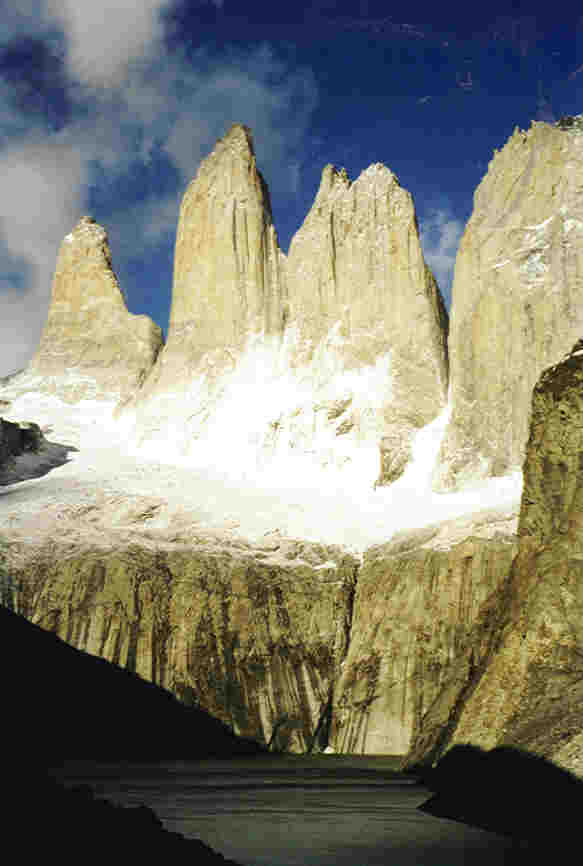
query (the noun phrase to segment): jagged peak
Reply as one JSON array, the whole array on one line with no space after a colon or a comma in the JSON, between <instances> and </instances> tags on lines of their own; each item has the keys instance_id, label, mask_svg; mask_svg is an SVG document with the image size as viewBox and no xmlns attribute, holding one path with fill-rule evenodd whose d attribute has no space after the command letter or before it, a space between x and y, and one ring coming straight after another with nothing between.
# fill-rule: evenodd
<instances>
[{"instance_id":1,"label":"jagged peak","mask_svg":"<svg viewBox=\"0 0 583 866\"><path fill-rule=\"evenodd\" d=\"M232 124L232 125L223 138L216 143L222 143L226 145L242 145L248 149L251 155L255 155L253 138L251 130L248 126L237 122Z\"/></svg>"},{"instance_id":2,"label":"jagged peak","mask_svg":"<svg viewBox=\"0 0 583 866\"><path fill-rule=\"evenodd\" d=\"M345 168L339 170L332 164L328 164L324 167L318 192L316 198L316 203L321 204L323 200L340 196L353 187L357 189L361 186L370 184L388 186L395 184L400 187L398 178L389 168L382 163L377 162L372 164L362 171L355 181L350 180Z\"/></svg>"},{"instance_id":3,"label":"jagged peak","mask_svg":"<svg viewBox=\"0 0 583 866\"><path fill-rule=\"evenodd\" d=\"M257 168L252 135L249 127L239 123L234 123L223 137L217 140L212 150L200 163L195 176L189 184L189 188L197 184L198 180L205 179L206 183L209 179L226 174L226 166L234 162L241 162L246 166L252 166L254 171L259 175Z\"/></svg>"},{"instance_id":4,"label":"jagged peak","mask_svg":"<svg viewBox=\"0 0 583 866\"><path fill-rule=\"evenodd\" d=\"M374 180L375 182L382 181L391 184L395 183L399 185L398 177L386 166L382 163L377 163L372 164L363 170L355 182Z\"/></svg>"},{"instance_id":5,"label":"jagged peak","mask_svg":"<svg viewBox=\"0 0 583 866\"><path fill-rule=\"evenodd\" d=\"M78 223L70 233L66 235L65 240L70 242L81 239L86 242L90 240L96 243L100 243L107 240L107 233L103 226L97 223L93 217L89 215L85 215L80 218Z\"/></svg>"},{"instance_id":6,"label":"jagged peak","mask_svg":"<svg viewBox=\"0 0 583 866\"><path fill-rule=\"evenodd\" d=\"M322 172L320 184L316 198L317 200L323 197L328 197L335 186L337 191L341 192L350 187L351 181L348 176L345 167L339 170L332 164L326 164Z\"/></svg>"}]
</instances>

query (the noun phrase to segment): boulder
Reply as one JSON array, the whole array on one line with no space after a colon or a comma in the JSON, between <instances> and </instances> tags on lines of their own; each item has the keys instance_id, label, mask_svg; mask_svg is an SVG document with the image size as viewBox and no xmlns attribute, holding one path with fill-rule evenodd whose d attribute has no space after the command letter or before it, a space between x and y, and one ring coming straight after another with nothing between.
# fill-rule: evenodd
<instances>
[{"instance_id":1,"label":"boulder","mask_svg":"<svg viewBox=\"0 0 583 866\"><path fill-rule=\"evenodd\" d=\"M74 447L50 442L46 440L39 426L32 422L13 423L0 417L0 486L11 485L28 479L40 477L69 461L68 452L79 450Z\"/></svg>"}]
</instances>

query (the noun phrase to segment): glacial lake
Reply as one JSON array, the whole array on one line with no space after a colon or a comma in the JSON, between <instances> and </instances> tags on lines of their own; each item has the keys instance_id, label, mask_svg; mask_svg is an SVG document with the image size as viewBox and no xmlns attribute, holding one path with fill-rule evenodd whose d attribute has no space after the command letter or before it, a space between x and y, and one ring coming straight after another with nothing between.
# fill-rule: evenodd
<instances>
[{"instance_id":1,"label":"glacial lake","mask_svg":"<svg viewBox=\"0 0 583 866\"><path fill-rule=\"evenodd\" d=\"M296 756L287 755L230 760L176 761L153 764L110 764L68 763L51 774L68 787L88 783L96 795L123 805L145 804L154 810L167 829L204 841L216 851L244 866L445 866L497 866L511 861L512 842L502 837L458 822L429 816L415 808L432 796L429 790L391 771L396 761L388 757L348 756Z\"/></svg>"}]
</instances>

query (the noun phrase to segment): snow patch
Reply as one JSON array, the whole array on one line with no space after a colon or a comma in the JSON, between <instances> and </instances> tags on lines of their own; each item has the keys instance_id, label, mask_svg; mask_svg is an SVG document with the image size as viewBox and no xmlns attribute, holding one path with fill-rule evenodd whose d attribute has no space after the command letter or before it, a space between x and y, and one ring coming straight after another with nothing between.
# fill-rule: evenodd
<instances>
[{"instance_id":1,"label":"snow patch","mask_svg":"<svg viewBox=\"0 0 583 866\"><path fill-rule=\"evenodd\" d=\"M374 489L369 482L378 468L378 453L363 454L352 463L353 475L331 469L318 471L308 460L284 461L287 474L269 470L243 473L239 479L226 471L221 461L195 467L190 457L170 456L134 454L128 446L128 442L103 411L103 405L87 401L72 408L53 398L43 398L42 410L31 394L11 406L11 420L32 420L52 426L51 440L67 443L67 432L75 429L79 451L70 455L70 462L53 470L49 475L4 490L10 493L10 507L0 511L0 526L14 526L32 514L42 516L44 508L89 506L107 508L107 497L149 497L165 503L165 521L170 521L173 514L191 521L198 529L229 527L252 542L274 534L329 544L341 544L361 559L365 548L388 540L399 530L421 527L490 508L513 508L521 501L522 473L487 480L455 493L436 493L431 490L431 476L450 413L450 406L416 434L412 445L413 458L403 476L391 486Z\"/></svg>"}]
</instances>

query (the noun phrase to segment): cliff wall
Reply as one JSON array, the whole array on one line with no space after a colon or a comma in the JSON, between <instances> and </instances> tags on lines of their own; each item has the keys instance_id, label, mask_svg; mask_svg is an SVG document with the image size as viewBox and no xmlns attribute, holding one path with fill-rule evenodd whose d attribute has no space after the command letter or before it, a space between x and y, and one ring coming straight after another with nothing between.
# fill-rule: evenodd
<instances>
[{"instance_id":1,"label":"cliff wall","mask_svg":"<svg viewBox=\"0 0 583 866\"><path fill-rule=\"evenodd\" d=\"M331 744L340 752L406 754L424 730L424 716L437 698L451 704L484 651L484 635L479 618L481 604L502 587L517 549L516 514L495 510L456 521L450 521L415 531L398 533L390 542L367 550L358 576L348 651L335 687Z\"/></svg>"},{"instance_id":2,"label":"cliff wall","mask_svg":"<svg viewBox=\"0 0 583 866\"><path fill-rule=\"evenodd\" d=\"M408 761L434 760L454 744L467 743L485 748L510 745L538 754L579 775L583 774L583 726L580 715L583 704L583 618L581 525L583 520L583 468L580 457L583 446L583 344L579 341L562 362L544 371L533 392L531 422L524 466L524 486L518 526L518 553L499 592L486 601L478 617L488 637L484 652L454 702L436 701L423 720L423 732L413 746Z\"/></svg>"},{"instance_id":3,"label":"cliff wall","mask_svg":"<svg viewBox=\"0 0 583 866\"><path fill-rule=\"evenodd\" d=\"M140 546L80 549L72 544L49 542L33 552L27 543L20 547L20 564L10 566L11 580L4 586L4 603L77 648L103 658L164 687L188 705L196 705L230 726L235 733L281 749L303 752L328 741L326 723L333 688L347 645L357 562L337 548L275 540L256 547L207 533L187 546Z\"/></svg>"},{"instance_id":4,"label":"cliff wall","mask_svg":"<svg viewBox=\"0 0 583 866\"><path fill-rule=\"evenodd\" d=\"M543 369L558 362L583 332L583 124L580 117L570 125L533 122L528 132L517 129L501 150L495 154L474 196L474 209L461 241L455 265L449 341L452 413L434 477L436 490L456 489L475 479L501 475L522 466L529 429L531 392Z\"/></svg>"}]
</instances>

